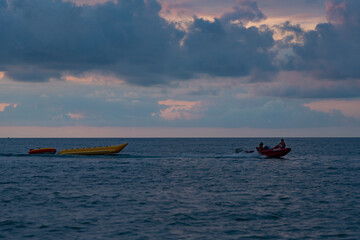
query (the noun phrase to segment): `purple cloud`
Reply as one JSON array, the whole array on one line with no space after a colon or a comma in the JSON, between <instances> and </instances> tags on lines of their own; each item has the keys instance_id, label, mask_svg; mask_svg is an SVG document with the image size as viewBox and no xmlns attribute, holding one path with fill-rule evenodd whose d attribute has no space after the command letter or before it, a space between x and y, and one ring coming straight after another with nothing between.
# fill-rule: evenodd
<instances>
[{"instance_id":1,"label":"purple cloud","mask_svg":"<svg viewBox=\"0 0 360 240\"><path fill-rule=\"evenodd\" d=\"M152 76L165 71L176 74L176 65L174 56L178 56L178 44L184 33L176 29L174 25L157 16L162 6L155 0L139 1L120 1L116 4L109 2L105 4L92 6L77 6L68 2L45 0L0 0L0 31L3 36L0 40L0 70L6 72L6 76L21 81L44 81L50 77L58 77L60 73L65 72L81 73L94 70L109 71L129 79L135 79L142 75L148 74ZM39 77L42 73L45 77Z\"/></svg>"},{"instance_id":2,"label":"purple cloud","mask_svg":"<svg viewBox=\"0 0 360 240\"><path fill-rule=\"evenodd\" d=\"M117 3L109 2L92 6L84 5L79 6L69 2L46 0L0 0L0 31L3 36L0 40L0 69L9 78L20 81L46 81L51 78L58 78L63 74L77 75L92 71L113 74L130 83L140 85L148 85L192 78L198 74L207 74L217 76L241 76L248 75L253 71L265 71L272 70L272 55L268 50L274 46L271 29L248 28L228 22L231 20L255 21L264 17L254 1L240 1L232 12L213 22L195 17L188 31L179 30L175 24L168 22L158 15L162 7L156 0L138 1L119 0Z\"/></svg>"},{"instance_id":3,"label":"purple cloud","mask_svg":"<svg viewBox=\"0 0 360 240\"><path fill-rule=\"evenodd\" d=\"M175 80L188 80L202 74L218 77L235 77L252 76L255 81L270 81L279 71L290 70L306 72L320 78L335 79L360 78L360 69L357 65L360 59L360 23L359 19L360 3L355 0L332 0L327 2L326 8L329 22L320 24L313 31L305 31L299 26L286 22L278 28L285 32L291 32L297 37L303 39L303 43L292 43L293 38L288 36L280 41L274 41L273 32L268 26L256 27L244 27L248 21L258 21L266 18L254 0L240 0L231 11L211 21L194 16L186 31L178 27L176 23L170 23L160 16L161 6L157 0L145 0L133 1L121 0L94 5L76 5L70 2L46 0L0 0L0 31L3 35L0 39L0 72L5 72L6 77L20 81L47 81L52 78L60 79L63 74L80 75L86 72L94 72L113 75L131 84L147 86L161 83L166 84ZM286 54L278 59L279 53L292 50L292 54Z\"/></svg>"},{"instance_id":4,"label":"purple cloud","mask_svg":"<svg viewBox=\"0 0 360 240\"><path fill-rule=\"evenodd\" d=\"M287 65L287 69L302 71L311 71L313 75L320 78L335 79L360 79L360 69L357 64L360 60L360 47L358 43L360 42L360 21L359 17L360 11L360 2L355 0L331 0L326 3L327 9L327 15L329 22L327 23L318 24L315 30L303 32L304 43L294 45L293 49L295 53L295 57L291 57L286 60L292 64Z\"/></svg>"},{"instance_id":5,"label":"purple cloud","mask_svg":"<svg viewBox=\"0 0 360 240\"><path fill-rule=\"evenodd\" d=\"M255 22L266 19L266 16L260 11L258 7L257 2L250 0L238 0L238 1L237 5L233 7L233 11L231 12L226 13L221 16L221 20L225 22L228 22L237 21L241 23L245 24L250 21Z\"/></svg>"}]
</instances>

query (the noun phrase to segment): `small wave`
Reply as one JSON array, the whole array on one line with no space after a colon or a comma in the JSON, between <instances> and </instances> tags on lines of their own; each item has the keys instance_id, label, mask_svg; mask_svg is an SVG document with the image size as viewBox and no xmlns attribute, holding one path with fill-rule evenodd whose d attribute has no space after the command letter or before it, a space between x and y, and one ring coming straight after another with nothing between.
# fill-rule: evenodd
<instances>
[{"instance_id":1,"label":"small wave","mask_svg":"<svg viewBox=\"0 0 360 240\"><path fill-rule=\"evenodd\" d=\"M0 226L13 226L17 224L17 222L16 221L8 220L3 220L5 221L0 221Z\"/></svg>"},{"instance_id":2,"label":"small wave","mask_svg":"<svg viewBox=\"0 0 360 240\"><path fill-rule=\"evenodd\" d=\"M188 227L186 226L191 226L191 224L181 221L175 221L171 222L167 225L172 226L183 226Z\"/></svg>"},{"instance_id":3,"label":"small wave","mask_svg":"<svg viewBox=\"0 0 360 240\"><path fill-rule=\"evenodd\" d=\"M168 156L162 156L156 155L158 156L148 155L140 155L124 154L120 154L119 156L123 158L161 158L170 157Z\"/></svg>"},{"instance_id":4,"label":"small wave","mask_svg":"<svg viewBox=\"0 0 360 240\"><path fill-rule=\"evenodd\" d=\"M26 224L24 222L20 222L11 220L5 220L1 221L0 219L0 227L3 228L13 228L11 227L20 228L26 228Z\"/></svg>"},{"instance_id":5,"label":"small wave","mask_svg":"<svg viewBox=\"0 0 360 240\"><path fill-rule=\"evenodd\" d=\"M0 153L0 157L6 157L15 156L16 157L29 156L29 154L21 154L7 153Z\"/></svg>"},{"instance_id":6,"label":"small wave","mask_svg":"<svg viewBox=\"0 0 360 240\"><path fill-rule=\"evenodd\" d=\"M234 219L236 220L234 221L243 222L255 220L248 217L238 217Z\"/></svg>"},{"instance_id":7,"label":"small wave","mask_svg":"<svg viewBox=\"0 0 360 240\"><path fill-rule=\"evenodd\" d=\"M75 155L45 154L18 154L0 153L0 157L18 157L27 158L25 157L34 158L77 158L82 159L95 158L102 159L100 158L109 159L107 158L116 159L152 159L175 158L193 158L202 159L213 158L217 159L228 158L264 158L256 152L250 153L242 152L239 153L223 154L207 154L203 155L199 154L188 154L166 155L149 155L127 154L118 154L96 155Z\"/></svg>"},{"instance_id":8,"label":"small wave","mask_svg":"<svg viewBox=\"0 0 360 240\"><path fill-rule=\"evenodd\" d=\"M20 157L39 158L90 158L88 157L97 158L119 158L143 157L141 156L132 156L128 154L116 154L96 155L75 155L51 154L27 154L7 153L0 153L0 157Z\"/></svg>"},{"instance_id":9,"label":"small wave","mask_svg":"<svg viewBox=\"0 0 360 240\"><path fill-rule=\"evenodd\" d=\"M233 158L257 158L262 156L260 155L256 152L249 153L243 152L238 152L240 153L236 153L224 155L224 157Z\"/></svg>"},{"instance_id":10,"label":"small wave","mask_svg":"<svg viewBox=\"0 0 360 240\"><path fill-rule=\"evenodd\" d=\"M18 184L18 182L12 181L3 181L5 182L0 182L0 184Z\"/></svg>"}]
</instances>

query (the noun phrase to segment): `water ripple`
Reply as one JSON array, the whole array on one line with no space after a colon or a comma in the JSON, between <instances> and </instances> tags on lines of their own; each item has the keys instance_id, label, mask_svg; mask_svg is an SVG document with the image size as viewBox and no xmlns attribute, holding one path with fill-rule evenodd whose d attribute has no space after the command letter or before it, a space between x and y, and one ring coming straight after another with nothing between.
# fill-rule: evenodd
<instances>
[{"instance_id":1,"label":"water ripple","mask_svg":"<svg viewBox=\"0 0 360 240\"><path fill-rule=\"evenodd\" d=\"M31 145L47 145L62 149L74 144L95 145L112 145L118 143L119 139L0 139L2 149L0 155L0 238L9 239L181 239L360 239L360 153L352 150L360 148L360 139L326 139L327 144L323 145L324 139L295 139L286 140L293 150L285 159L265 159L255 154L234 153L234 148L253 149L261 139L126 139L129 144L122 154L109 156L65 156L55 155L31 156L26 154ZM265 139L269 142L275 142L279 139ZM338 142L342 142L341 149L337 148ZM17 151L8 152L10 148Z\"/></svg>"}]
</instances>

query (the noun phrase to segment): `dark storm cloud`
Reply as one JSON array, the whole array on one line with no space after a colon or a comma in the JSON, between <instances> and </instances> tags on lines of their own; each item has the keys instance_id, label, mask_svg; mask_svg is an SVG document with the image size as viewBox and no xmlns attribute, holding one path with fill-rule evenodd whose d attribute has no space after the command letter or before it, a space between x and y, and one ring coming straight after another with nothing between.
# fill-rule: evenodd
<instances>
[{"instance_id":1,"label":"dark storm cloud","mask_svg":"<svg viewBox=\"0 0 360 240\"><path fill-rule=\"evenodd\" d=\"M37 66L30 66L20 65L22 66L8 67L6 74L10 79L25 81L32 82L45 82L52 78L60 78L61 76L60 72L59 72L55 70L51 70L42 68L38 68Z\"/></svg>"},{"instance_id":2,"label":"dark storm cloud","mask_svg":"<svg viewBox=\"0 0 360 240\"><path fill-rule=\"evenodd\" d=\"M142 85L149 85L177 79L188 79L200 73L211 74L217 76L243 76L255 72L272 70L272 56L268 50L275 44L270 29L246 28L241 24L232 24L228 21L246 22L251 21L258 21L264 17L254 1L240 1L233 11L212 22L195 17L194 21L187 32L178 29L175 24L170 23L159 16L160 4L155 0L118 0L116 4L111 2L90 6L77 6L71 3L57 0L0 0L0 71L5 71L7 77L20 81L45 81L52 77L58 78L62 73L79 74L89 71L101 71L114 74L132 83Z\"/></svg>"},{"instance_id":3,"label":"dark storm cloud","mask_svg":"<svg viewBox=\"0 0 360 240\"><path fill-rule=\"evenodd\" d=\"M268 29L261 31L256 27L246 28L240 25L225 23L218 19L212 22L202 19L195 18L193 23L187 36L184 43L184 48L191 64L190 68L195 72L205 73L217 76L246 76L257 69L269 71L273 69L271 62L272 55L268 52L273 45L274 41L272 37L273 32Z\"/></svg>"},{"instance_id":4,"label":"dark storm cloud","mask_svg":"<svg viewBox=\"0 0 360 240\"><path fill-rule=\"evenodd\" d=\"M176 52L179 40L183 37L184 33L177 30L174 26L158 16L161 7L155 0L141 1L121 1L117 4L109 3L102 5L78 7L73 4L60 1L44 0L1 0L0 17L0 31L3 36L0 40L0 63L8 76L17 76L16 80L29 80L35 78L21 77L21 68L17 67L17 73L11 73L12 66L27 66L26 72L30 73L29 69L33 66L38 72L65 71L73 71L78 72L101 69L109 70L128 77L165 70L175 68L170 64L161 65L172 59Z\"/></svg>"},{"instance_id":5,"label":"dark storm cloud","mask_svg":"<svg viewBox=\"0 0 360 240\"><path fill-rule=\"evenodd\" d=\"M317 77L331 79L346 79L351 78L356 79L360 78L360 68L357 66L360 61L360 1L356 0L332 0L327 2L327 13L328 23L318 24L315 30L303 32L303 37L304 43L293 46L295 57L293 57L287 67L293 70L306 71L311 71Z\"/></svg>"},{"instance_id":6,"label":"dark storm cloud","mask_svg":"<svg viewBox=\"0 0 360 240\"><path fill-rule=\"evenodd\" d=\"M304 34L304 32L300 25L298 24L294 25L289 22L291 21L286 21L286 22L278 26L276 26L281 32L282 34L290 32L290 33L294 33L295 35L299 36Z\"/></svg>"},{"instance_id":7,"label":"dark storm cloud","mask_svg":"<svg viewBox=\"0 0 360 240\"><path fill-rule=\"evenodd\" d=\"M0 0L0 71L4 71L7 77L20 81L46 81L52 78L58 78L64 74L80 75L85 72L97 72L115 75L130 83L145 86L160 83L165 84L173 80L186 80L201 74L216 76L234 77L251 76L254 81L268 81L280 70L306 71L317 77L332 79L360 78L360 69L358 65L360 58L360 0L330 0L326 4L328 23L318 24L315 30L305 31L299 26L286 22L278 27L281 31L291 33L278 42L273 40L273 31L266 26L259 27L244 27L249 21L256 22L266 18L254 0L239 0L231 11L211 21L196 17L186 31L158 16L162 6L155 0L117 0L118 4L111 2L89 6L77 6L71 3L58 0ZM294 38L304 40L301 44L293 44ZM290 49L294 54L286 54Z\"/></svg>"}]
</instances>

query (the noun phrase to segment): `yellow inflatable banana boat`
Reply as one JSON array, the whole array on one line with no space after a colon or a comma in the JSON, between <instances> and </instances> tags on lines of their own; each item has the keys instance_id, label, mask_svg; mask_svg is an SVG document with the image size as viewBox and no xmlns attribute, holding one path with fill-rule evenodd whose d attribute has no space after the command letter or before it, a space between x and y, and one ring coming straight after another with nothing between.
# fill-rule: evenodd
<instances>
[{"instance_id":1,"label":"yellow inflatable banana boat","mask_svg":"<svg viewBox=\"0 0 360 240\"><path fill-rule=\"evenodd\" d=\"M124 149L128 144L129 143L127 143L123 144L110 146L98 147L85 148L65 149L61 150L58 154L59 154L66 155L64 154L71 155L98 155L113 154L118 153Z\"/></svg>"}]
</instances>

